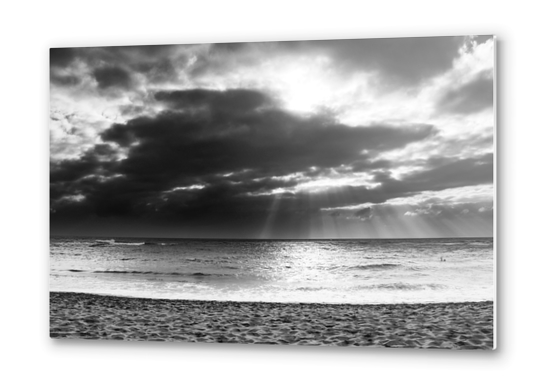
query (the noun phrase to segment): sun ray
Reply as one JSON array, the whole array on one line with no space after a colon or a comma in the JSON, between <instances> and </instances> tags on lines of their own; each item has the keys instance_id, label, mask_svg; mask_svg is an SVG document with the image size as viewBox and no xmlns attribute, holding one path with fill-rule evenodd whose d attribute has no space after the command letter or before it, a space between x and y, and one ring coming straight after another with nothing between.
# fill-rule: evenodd
<instances>
[{"instance_id":1,"label":"sun ray","mask_svg":"<svg viewBox=\"0 0 542 384\"><path fill-rule=\"evenodd\" d=\"M278 211L280 207L280 202L283 194L275 194L273 197L270 208L268 210L268 214L266 218L264 226L260 234L260 239L271 238L273 237L274 230L274 226Z\"/></svg>"}]
</instances>

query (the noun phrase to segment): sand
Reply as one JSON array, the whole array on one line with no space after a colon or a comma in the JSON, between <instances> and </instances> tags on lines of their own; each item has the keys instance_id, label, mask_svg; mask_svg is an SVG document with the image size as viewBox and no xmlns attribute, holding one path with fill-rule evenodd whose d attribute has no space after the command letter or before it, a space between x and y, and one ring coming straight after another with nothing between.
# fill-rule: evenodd
<instances>
[{"instance_id":1,"label":"sand","mask_svg":"<svg viewBox=\"0 0 542 384\"><path fill-rule=\"evenodd\" d=\"M382 347L401 348L475 349L493 349L493 302L380 305L306 304L169 300L144 299L75 293L50 292L50 337L57 339L105 339L139 341L171 341L228 343Z\"/></svg>"}]
</instances>

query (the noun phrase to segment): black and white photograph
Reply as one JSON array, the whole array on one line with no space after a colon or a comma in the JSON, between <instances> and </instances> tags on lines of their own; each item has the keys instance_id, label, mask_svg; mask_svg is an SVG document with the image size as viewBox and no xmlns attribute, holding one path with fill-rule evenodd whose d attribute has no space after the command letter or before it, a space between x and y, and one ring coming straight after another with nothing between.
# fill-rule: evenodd
<instances>
[{"instance_id":1,"label":"black and white photograph","mask_svg":"<svg viewBox=\"0 0 542 384\"><path fill-rule=\"evenodd\" d=\"M496 348L496 143L496 38L492 35L463 35L383 38L150 45L55 47L50 48L49 185L49 332L52 339L70 339L255 344L373 348L492 350Z\"/></svg>"}]
</instances>

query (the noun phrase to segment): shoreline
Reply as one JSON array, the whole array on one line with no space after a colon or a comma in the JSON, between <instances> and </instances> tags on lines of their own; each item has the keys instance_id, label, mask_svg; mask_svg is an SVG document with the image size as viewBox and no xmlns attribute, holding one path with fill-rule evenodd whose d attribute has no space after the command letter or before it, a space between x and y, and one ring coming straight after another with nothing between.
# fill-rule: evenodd
<instances>
[{"instance_id":1,"label":"shoreline","mask_svg":"<svg viewBox=\"0 0 542 384\"><path fill-rule=\"evenodd\" d=\"M253 302L156 299L68 292L50 292L50 337L57 339L105 339L139 341L169 341L299 345L391 347L398 348L476 349L493 349L493 313L494 303L490 301L473 302L402 304L341 304Z\"/></svg>"},{"instance_id":2,"label":"shoreline","mask_svg":"<svg viewBox=\"0 0 542 384\"><path fill-rule=\"evenodd\" d=\"M337 306L353 306L357 307L384 306L402 306L435 305L449 305L472 304L477 304L488 303L494 304L493 300L468 301L434 302L393 303L364 303L360 304L356 303L339 303L317 302L302 302L294 301L290 302L256 301L221 300L207 300L185 299L161 298L155 298L123 295L119 295L96 293L92 293L68 291L49 291L49 294L70 294L117 298L144 300L159 301L182 302L207 303L222 303L224 304L235 303L281 305L314 305Z\"/></svg>"}]
</instances>

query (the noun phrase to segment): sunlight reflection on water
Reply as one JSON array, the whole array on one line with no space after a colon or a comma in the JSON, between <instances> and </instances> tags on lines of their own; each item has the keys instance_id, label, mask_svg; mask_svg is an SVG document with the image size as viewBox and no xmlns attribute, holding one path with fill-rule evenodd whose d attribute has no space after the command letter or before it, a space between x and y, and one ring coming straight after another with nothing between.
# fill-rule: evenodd
<instances>
[{"instance_id":1,"label":"sunlight reflection on water","mask_svg":"<svg viewBox=\"0 0 542 384\"><path fill-rule=\"evenodd\" d=\"M187 240L117 240L103 245L93 239L51 239L51 290L84 292L160 298L259 301L372 303L464 301L492 300L494 295L493 276L493 244L491 239L358 240L281 241Z\"/></svg>"}]
</instances>

